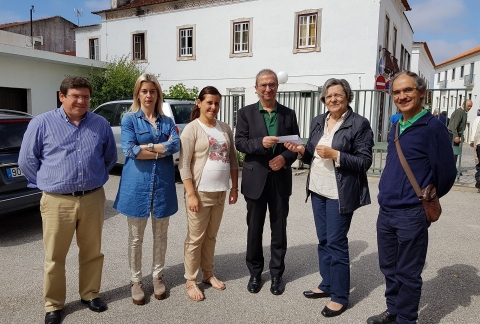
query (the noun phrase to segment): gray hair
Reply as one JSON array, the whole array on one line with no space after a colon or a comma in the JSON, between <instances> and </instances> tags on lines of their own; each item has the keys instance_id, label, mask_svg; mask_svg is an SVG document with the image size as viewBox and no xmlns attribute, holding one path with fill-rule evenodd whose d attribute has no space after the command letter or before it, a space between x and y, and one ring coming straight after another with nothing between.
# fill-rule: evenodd
<instances>
[{"instance_id":1,"label":"gray hair","mask_svg":"<svg viewBox=\"0 0 480 324\"><path fill-rule=\"evenodd\" d=\"M348 103L351 103L354 97L354 94L349 84L345 79L341 79L331 78L326 81L322 88L320 99L323 103L325 103L325 99L328 88L335 85L341 85L345 93Z\"/></svg>"},{"instance_id":2,"label":"gray hair","mask_svg":"<svg viewBox=\"0 0 480 324\"><path fill-rule=\"evenodd\" d=\"M269 69L263 69L257 73L256 78L255 85L258 85L258 78L262 75L274 75L276 84L278 85L278 79L277 75L273 70Z\"/></svg>"},{"instance_id":3,"label":"gray hair","mask_svg":"<svg viewBox=\"0 0 480 324\"><path fill-rule=\"evenodd\" d=\"M395 81L398 77L402 75L406 75L413 78L414 80L415 86L417 90L421 93L425 92L427 87L426 83L423 78L419 76L415 73L410 71L403 71L396 73L390 82L391 87L393 90L393 85Z\"/></svg>"}]
</instances>

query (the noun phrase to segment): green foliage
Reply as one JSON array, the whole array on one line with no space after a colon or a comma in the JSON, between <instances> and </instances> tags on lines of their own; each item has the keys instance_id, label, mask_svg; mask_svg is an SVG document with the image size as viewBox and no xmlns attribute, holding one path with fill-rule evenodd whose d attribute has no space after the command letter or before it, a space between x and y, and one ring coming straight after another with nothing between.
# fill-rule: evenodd
<instances>
[{"instance_id":1,"label":"green foliage","mask_svg":"<svg viewBox=\"0 0 480 324\"><path fill-rule=\"evenodd\" d=\"M138 63L131 61L127 55L122 56L122 57L114 59L107 64L103 70L99 71L92 68L89 73L87 78L91 84L93 89L93 93L91 103L91 110L103 103L125 97L131 98L133 94L134 85L140 75L145 72L145 67Z\"/></svg>"},{"instance_id":2,"label":"green foliage","mask_svg":"<svg viewBox=\"0 0 480 324\"><path fill-rule=\"evenodd\" d=\"M199 91L197 87L193 87L192 89L188 89L183 83L178 83L178 84L170 86L168 90L168 92L164 93L164 98L177 99L189 99L191 100L196 99L197 96Z\"/></svg>"},{"instance_id":3,"label":"green foliage","mask_svg":"<svg viewBox=\"0 0 480 324\"><path fill-rule=\"evenodd\" d=\"M244 153L237 151L236 152L237 159L238 161L240 166L244 166L243 165L245 158L245 153Z\"/></svg>"}]
</instances>

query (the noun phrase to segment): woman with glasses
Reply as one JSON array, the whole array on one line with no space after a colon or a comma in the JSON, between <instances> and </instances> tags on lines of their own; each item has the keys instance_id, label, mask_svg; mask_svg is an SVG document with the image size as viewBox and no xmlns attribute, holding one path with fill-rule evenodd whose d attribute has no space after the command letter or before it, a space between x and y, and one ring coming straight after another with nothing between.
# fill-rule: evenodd
<instances>
[{"instance_id":1,"label":"woman with glasses","mask_svg":"<svg viewBox=\"0 0 480 324\"><path fill-rule=\"evenodd\" d=\"M305 163L310 165L310 169L306 184L307 196L311 196L312 206L318 242L318 250L319 268L322 279L318 287L302 292L306 298L331 298L322 311L322 316L331 317L340 315L347 309L349 300L350 278L348 240L347 236L354 211L361 206L370 204L370 198L366 172L370 168L372 161L373 134L368 120L354 112L349 105L354 95L347 81L342 79L328 79L322 89L321 100L326 106L328 111L314 118L311 124L310 135L306 146L290 143L283 144L290 150L299 154L299 158Z\"/></svg>"},{"instance_id":2,"label":"woman with glasses","mask_svg":"<svg viewBox=\"0 0 480 324\"><path fill-rule=\"evenodd\" d=\"M188 226L184 249L184 259L186 286L187 294L192 301L200 301L204 299L203 293L197 285L197 276L200 268L202 271L202 283L210 286L216 290L225 290L225 284L214 276L214 253L217 234L221 221L225 204L227 190L230 189L228 199L229 204L236 203L238 196L238 165L232 132L229 125L216 119L220 106L221 95L215 87L207 86L200 91L196 104L191 113L191 121L184 129L181 136L181 145L179 170L185 189L185 202Z\"/></svg>"},{"instance_id":3,"label":"woman with glasses","mask_svg":"<svg viewBox=\"0 0 480 324\"><path fill-rule=\"evenodd\" d=\"M142 245L147 222L150 215L152 220L153 246L152 278L155 299L163 299L166 295L166 289L162 277L166 254L169 217L177 212L178 207L175 184L175 176L173 154L179 151L180 140L175 128L174 120L162 114L162 90L155 76L148 74L143 74L137 79L134 89L133 96L134 100L129 112L123 116L121 124L121 139L125 160L118 192L113 207L123 214L127 216L128 232L128 257L130 270L131 292L134 305L142 305L146 301L142 283Z\"/></svg>"}]
</instances>

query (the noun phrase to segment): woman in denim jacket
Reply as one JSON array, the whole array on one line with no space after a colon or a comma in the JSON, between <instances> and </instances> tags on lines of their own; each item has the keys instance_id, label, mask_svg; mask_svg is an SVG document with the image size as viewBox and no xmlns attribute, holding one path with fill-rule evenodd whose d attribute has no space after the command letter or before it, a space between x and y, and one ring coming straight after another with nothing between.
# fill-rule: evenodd
<instances>
[{"instance_id":1,"label":"woman in denim jacket","mask_svg":"<svg viewBox=\"0 0 480 324\"><path fill-rule=\"evenodd\" d=\"M173 120L162 113L162 90L156 78L149 74L142 74L136 81L133 94L134 101L129 112L123 116L121 126L121 136L122 148L126 158L116 199L113 207L127 217L129 235L128 240L128 257L131 274L131 288L133 303L139 305L144 304L145 297L141 282L142 276L141 266L143 237L148 218L152 215L153 249L152 272L155 299L162 299L166 296L165 287L162 279L167 243L167 233L170 216L177 212L178 206L176 193L174 163L172 155L180 150L180 142Z\"/></svg>"}]
</instances>

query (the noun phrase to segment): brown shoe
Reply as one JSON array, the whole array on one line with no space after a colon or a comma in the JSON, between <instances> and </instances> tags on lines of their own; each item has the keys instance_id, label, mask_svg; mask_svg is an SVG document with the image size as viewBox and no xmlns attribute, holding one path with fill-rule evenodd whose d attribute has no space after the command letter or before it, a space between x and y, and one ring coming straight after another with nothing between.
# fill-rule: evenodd
<instances>
[{"instance_id":1,"label":"brown shoe","mask_svg":"<svg viewBox=\"0 0 480 324\"><path fill-rule=\"evenodd\" d=\"M162 277L155 278L154 276L153 280L154 292L154 297L159 300L161 300L165 298L166 296L166 289L162 279Z\"/></svg>"},{"instance_id":2,"label":"brown shoe","mask_svg":"<svg viewBox=\"0 0 480 324\"><path fill-rule=\"evenodd\" d=\"M145 296L144 292L142 288L142 283L140 282L131 282L131 291L133 302L136 305L144 305L145 301Z\"/></svg>"}]
</instances>

